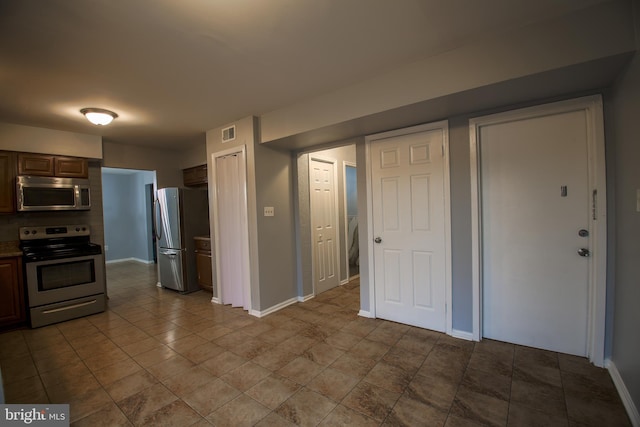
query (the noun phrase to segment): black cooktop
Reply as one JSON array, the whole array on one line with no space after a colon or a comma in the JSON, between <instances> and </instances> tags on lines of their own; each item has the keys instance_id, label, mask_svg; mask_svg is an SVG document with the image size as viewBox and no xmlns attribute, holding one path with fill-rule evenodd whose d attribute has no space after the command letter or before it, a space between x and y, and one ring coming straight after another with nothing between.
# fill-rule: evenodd
<instances>
[{"instance_id":1,"label":"black cooktop","mask_svg":"<svg viewBox=\"0 0 640 427\"><path fill-rule=\"evenodd\" d=\"M55 238L35 240L25 240L21 241L20 246L23 252L23 257L26 262L49 260L101 254L102 250L100 245L89 242L89 236L78 236L74 237Z\"/></svg>"}]
</instances>

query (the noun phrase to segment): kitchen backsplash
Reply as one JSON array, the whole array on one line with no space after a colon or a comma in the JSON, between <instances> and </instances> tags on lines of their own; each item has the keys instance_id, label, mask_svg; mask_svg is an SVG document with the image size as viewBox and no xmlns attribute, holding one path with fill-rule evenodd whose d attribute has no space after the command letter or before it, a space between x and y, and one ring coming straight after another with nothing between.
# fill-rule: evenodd
<instances>
[{"instance_id":1,"label":"kitchen backsplash","mask_svg":"<svg viewBox=\"0 0 640 427\"><path fill-rule=\"evenodd\" d=\"M19 239L18 234L19 227L25 226L40 225L89 224L91 231L91 240L104 247L103 203L102 196L101 161L89 161L89 176L91 192L91 208L89 211L57 212L25 212L13 214L0 214L0 241L14 241Z\"/></svg>"}]
</instances>

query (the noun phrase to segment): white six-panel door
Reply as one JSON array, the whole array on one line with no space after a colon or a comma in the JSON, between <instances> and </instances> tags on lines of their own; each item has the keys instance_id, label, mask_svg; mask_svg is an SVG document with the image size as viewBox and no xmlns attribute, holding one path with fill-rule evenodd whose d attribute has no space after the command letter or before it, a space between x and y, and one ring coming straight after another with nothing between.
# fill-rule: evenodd
<instances>
[{"instance_id":1,"label":"white six-panel door","mask_svg":"<svg viewBox=\"0 0 640 427\"><path fill-rule=\"evenodd\" d=\"M339 248L337 240L337 209L336 186L336 166L334 162L321 160L316 158L310 158L310 196L312 239L313 273L315 295L339 285Z\"/></svg>"},{"instance_id":2,"label":"white six-panel door","mask_svg":"<svg viewBox=\"0 0 640 427\"><path fill-rule=\"evenodd\" d=\"M440 331L446 331L446 301L448 273L448 223L446 219L448 199L446 192L445 167L445 144L446 124L435 128L421 131L406 129L408 133L371 140L370 151L371 190L372 201L375 308L376 317Z\"/></svg>"}]
</instances>

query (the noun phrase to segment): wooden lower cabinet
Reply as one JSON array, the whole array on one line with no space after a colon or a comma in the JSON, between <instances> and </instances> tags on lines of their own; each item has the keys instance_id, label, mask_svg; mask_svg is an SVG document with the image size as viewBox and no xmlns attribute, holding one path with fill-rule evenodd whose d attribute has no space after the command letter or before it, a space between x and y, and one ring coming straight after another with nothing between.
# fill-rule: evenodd
<instances>
[{"instance_id":1,"label":"wooden lower cabinet","mask_svg":"<svg viewBox=\"0 0 640 427\"><path fill-rule=\"evenodd\" d=\"M198 283L201 289L213 292L213 279L212 256L211 238L201 237L194 237L195 246L196 266Z\"/></svg>"},{"instance_id":2,"label":"wooden lower cabinet","mask_svg":"<svg viewBox=\"0 0 640 427\"><path fill-rule=\"evenodd\" d=\"M198 278L198 283L201 288L208 291L213 292L212 264L212 257L211 253L196 253L196 262Z\"/></svg>"},{"instance_id":3,"label":"wooden lower cabinet","mask_svg":"<svg viewBox=\"0 0 640 427\"><path fill-rule=\"evenodd\" d=\"M22 260L19 256L9 258L0 258L0 327L15 325L26 322L26 314L24 293L22 277Z\"/></svg>"}]
</instances>

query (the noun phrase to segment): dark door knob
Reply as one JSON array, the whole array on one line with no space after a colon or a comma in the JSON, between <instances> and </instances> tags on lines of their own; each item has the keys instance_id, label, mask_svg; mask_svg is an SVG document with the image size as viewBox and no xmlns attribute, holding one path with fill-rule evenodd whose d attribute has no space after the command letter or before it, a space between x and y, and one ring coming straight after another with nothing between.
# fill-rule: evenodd
<instances>
[{"instance_id":1,"label":"dark door knob","mask_svg":"<svg viewBox=\"0 0 640 427\"><path fill-rule=\"evenodd\" d=\"M374 240L374 242L379 244L380 242L381 244L382 240L380 237L376 237Z\"/></svg>"},{"instance_id":2,"label":"dark door knob","mask_svg":"<svg viewBox=\"0 0 640 427\"><path fill-rule=\"evenodd\" d=\"M585 248L579 248L577 252L580 256L584 257L588 257L590 256L590 252L589 249Z\"/></svg>"}]
</instances>

